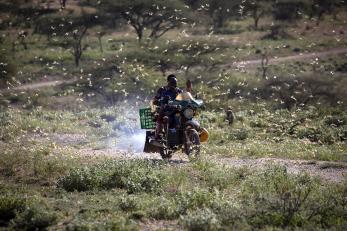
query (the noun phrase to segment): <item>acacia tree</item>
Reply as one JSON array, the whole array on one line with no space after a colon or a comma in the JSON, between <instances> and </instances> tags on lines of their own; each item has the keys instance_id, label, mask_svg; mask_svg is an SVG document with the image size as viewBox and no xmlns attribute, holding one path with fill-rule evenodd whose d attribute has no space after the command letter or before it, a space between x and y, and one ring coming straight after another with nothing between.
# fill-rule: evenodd
<instances>
[{"instance_id":1,"label":"acacia tree","mask_svg":"<svg viewBox=\"0 0 347 231\"><path fill-rule=\"evenodd\" d=\"M83 53L83 47L82 40L86 35L88 29L94 26L102 24L101 22L94 12L86 12L82 5L80 9L81 13L79 14L65 14L65 12L61 11L54 13L55 14L44 15L36 20L35 33L46 34L49 42L52 36L54 36L58 39L62 39L61 42L61 46L65 48L69 49L74 58L75 65L79 66L81 57Z\"/></svg>"},{"instance_id":2,"label":"acacia tree","mask_svg":"<svg viewBox=\"0 0 347 231\"><path fill-rule=\"evenodd\" d=\"M246 0L244 3L245 11L250 14L254 21L254 27L257 31L258 27L260 18L264 17L267 13L271 12L272 8L273 0Z\"/></svg>"},{"instance_id":3,"label":"acacia tree","mask_svg":"<svg viewBox=\"0 0 347 231\"><path fill-rule=\"evenodd\" d=\"M104 0L100 5L104 11L116 15L118 14L124 19L133 27L137 35L139 42L141 42L144 36L145 29L150 30L148 38L152 39L156 39L160 37L168 31L175 28L179 27L183 22L187 21L187 11L185 7L183 2L175 0L169 0L165 1L159 0L135 0L131 1L125 0L114 1L110 0Z\"/></svg>"},{"instance_id":4,"label":"acacia tree","mask_svg":"<svg viewBox=\"0 0 347 231\"><path fill-rule=\"evenodd\" d=\"M273 15L274 19L281 21L294 21L300 18L301 16L302 9L304 8L305 2L307 0L276 0L273 5Z\"/></svg>"},{"instance_id":5,"label":"acacia tree","mask_svg":"<svg viewBox=\"0 0 347 231\"><path fill-rule=\"evenodd\" d=\"M237 10L237 8L241 6L242 1L238 0L232 0L234 1L228 0L206 0L205 2L208 7L208 13L212 19L214 28L217 29L221 28L224 26L226 21L235 14L235 10Z\"/></svg>"},{"instance_id":6,"label":"acacia tree","mask_svg":"<svg viewBox=\"0 0 347 231\"><path fill-rule=\"evenodd\" d=\"M342 1L338 0L306 0L305 3L309 12L309 14L310 18L317 17L317 25L319 24L322 19L323 19L325 14L333 13L335 9L336 9L340 6Z\"/></svg>"}]
</instances>

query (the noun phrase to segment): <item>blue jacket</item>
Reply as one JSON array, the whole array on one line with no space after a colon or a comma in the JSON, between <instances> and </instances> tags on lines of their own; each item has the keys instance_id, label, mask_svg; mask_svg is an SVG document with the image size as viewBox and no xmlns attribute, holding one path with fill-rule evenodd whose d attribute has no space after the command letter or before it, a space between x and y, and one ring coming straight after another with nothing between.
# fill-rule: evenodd
<instances>
[{"instance_id":1,"label":"blue jacket","mask_svg":"<svg viewBox=\"0 0 347 231\"><path fill-rule=\"evenodd\" d=\"M167 104L169 100L174 100L180 92L181 94L182 92L182 90L181 89L176 87L175 89L170 88L166 86L158 89L156 96L154 98L154 103L159 106Z\"/></svg>"}]
</instances>

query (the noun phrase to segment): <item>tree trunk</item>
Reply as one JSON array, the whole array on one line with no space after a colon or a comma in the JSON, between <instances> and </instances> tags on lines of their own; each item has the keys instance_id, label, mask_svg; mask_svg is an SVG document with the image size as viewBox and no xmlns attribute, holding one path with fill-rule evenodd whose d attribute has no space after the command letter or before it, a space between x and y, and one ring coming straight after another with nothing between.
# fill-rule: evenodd
<instances>
[{"instance_id":1,"label":"tree trunk","mask_svg":"<svg viewBox=\"0 0 347 231\"><path fill-rule=\"evenodd\" d=\"M76 55L75 58L75 64L77 68L79 65L79 59Z\"/></svg>"},{"instance_id":2,"label":"tree trunk","mask_svg":"<svg viewBox=\"0 0 347 231\"><path fill-rule=\"evenodd\" d=\"M20 43L22 43L24 49L27 50L28 48L27 44L24 40Z\"/></svg>"},{"instance_id":3,"label":"tree trunk","mask_svg":"<svg viewBox=\"0 0 347 231\"><path fill-rule=\"evenodd\" d=\"M324 10L320 10L318 14L316 25L318 26L323 18L325 11Z\"/></svg>"},{"instance_id":4,"label":"tree trunk","mask_svg":"<svg viewBox=\"0 0 347 231\"><path fill-rule=\"evenodd\" d=\"M62 9L64 9L66 5L66 0L60 0L60 4Z\"/></svg>"},{"instance_id":5,"label":"tree trunk","mask_svg":"<svg viewBox=\"0 0 347 231\"><path fill-rule=\"evenodd\" d=\"M138 39L139 43L143 42L142 41L143 35L143 27L141 26L135 26L133 25L134 28L136 32Z\"/></svg>"},{"instance_id":6,"label":"tree trunk","mask_svg":"<svg viewBox=\"0 0 347 231\"><path fill-rule=\"evenodd\" d=\"M12 55L14 59L15 57L16 49L16 45L15 41L12 41L12 47L11 51L12 49Z\"/></svg>"},{"instance_id":7,"label":"tree trunk","mask_svg":"<svg viewBox=\"0 0 347 231\"><path fill-rule=\"evenodd\" d=\"M262 55L261 62L262 73L262 77L263 79L267 79L267 73L269 60L267 51L264 51Z\"/></svg>"},{"instance_id":8,"label":"tree trunk","mask_svg":"<svg viewBox=\"0 0 347 231\"><path fill-rule=\"evenodd\" d=\"M101 36L98 37L99 42L100 52L103 53L103 47L102 43Z\"/></svg>"},{"instance_id":9,"label":"tree trunk","mask_svg":"<svg viewBox=\"0 0 347 231\"><path fill-rule=\"evenodd\" d=\"M255 17L254 20L254 26L255 30L258 30L258 23L260 18L259 17Z\"/></svg>"},{"instance_id":10,"label":"tree trunk","mask_svg":"<svg viewBox=\"0 0 347 231\"><path fill-rule=\"evenodd\" d=\"M222 28L224 24L224 18L222 14L220 13L222 12L216 12L214 20L214 28L217 29Z\"/></svg>"},{"instance_id":11,"label":"tree trunk","mask_svg":"<svg viewBox=\"0 0 347 231\"><path fill-rule=\"evenodd\" d=\"M139 31L138 34L138 38L140 44L142 42L143 32L144 31Z\"/></svg>"}]
</instances>

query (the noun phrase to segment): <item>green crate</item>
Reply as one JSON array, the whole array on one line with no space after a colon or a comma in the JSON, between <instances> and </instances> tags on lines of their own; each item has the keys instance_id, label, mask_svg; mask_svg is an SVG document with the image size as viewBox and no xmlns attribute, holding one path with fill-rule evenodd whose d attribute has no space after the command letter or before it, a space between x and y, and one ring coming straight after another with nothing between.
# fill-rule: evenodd
<instances>
[{"instance_id":1,"label":"green crate","mask_svg":"<svg viewBox=\"0 0 347 231\"><path fill-rule=\"evenodd\" d=\"M156 123L154 121L154 117L152 111L151 113L151 108L144 108L139 110L140 117L141 129L155 129L156 125Z\"/></svg>"}]
</instances>

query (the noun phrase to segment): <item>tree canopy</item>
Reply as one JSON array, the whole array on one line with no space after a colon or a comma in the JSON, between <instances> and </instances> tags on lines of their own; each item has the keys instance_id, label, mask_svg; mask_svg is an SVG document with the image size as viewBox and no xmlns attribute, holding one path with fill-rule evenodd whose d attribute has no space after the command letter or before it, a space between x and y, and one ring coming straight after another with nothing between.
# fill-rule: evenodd
<instances>
[{"instance_id":1,"label":"tree canopy","mask_svg":"<svg viewBox=\"0 0 347 231\"><path fill-rule=\"evenodd\" d=\"M189 14L183 2L174 0L136 0L132 1L122 0L118 1L106 0L100 4L102 10L103 10L114 15L119 15L127 21L134 29L140 42L143 39L145 30L149 30L148 38L153 39L157 39L170 30L178 27L183 23L188 21Z\"/></svg>"}]
</instances>

